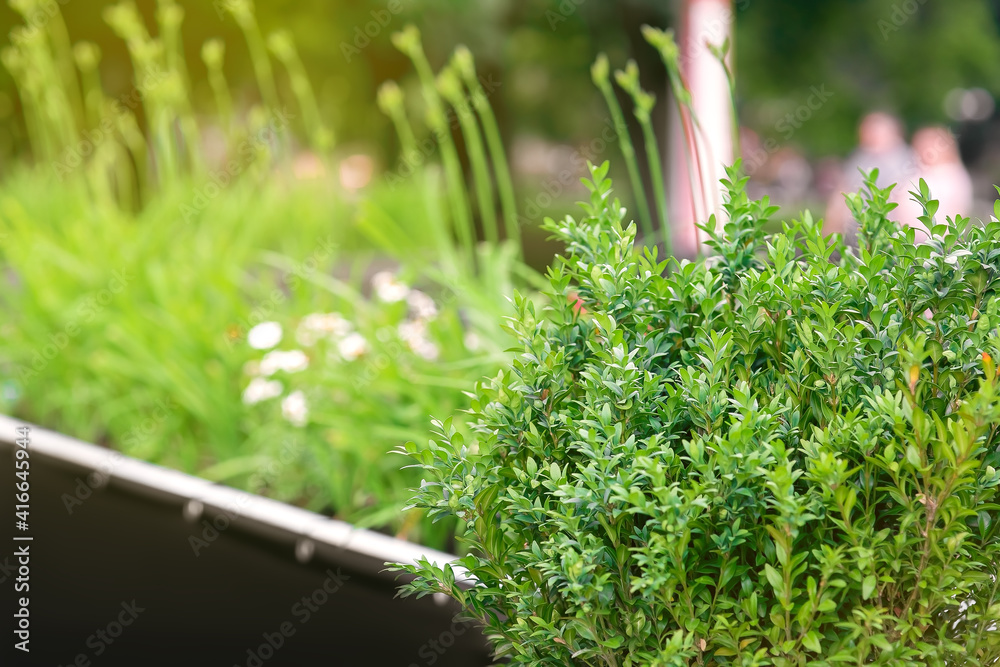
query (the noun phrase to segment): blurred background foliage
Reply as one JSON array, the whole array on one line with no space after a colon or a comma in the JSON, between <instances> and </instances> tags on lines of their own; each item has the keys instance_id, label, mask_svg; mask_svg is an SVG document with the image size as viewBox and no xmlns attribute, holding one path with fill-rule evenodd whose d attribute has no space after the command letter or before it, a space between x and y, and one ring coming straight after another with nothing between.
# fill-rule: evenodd
<instances>
[{"instance_id":1,"label":"blurred background foliage","mask_svg":"<svg viewBox=\"0 0 1000 667\"><path fill-rule=\"evenodd\" d=\"M396 153L389 122L375 107L375 90L384 79L409 79L408 62L390 43L390 34L411 21L424 31L430 63L440 66L458 43L470 45L482 74L502 83L492 100L507 138L530 133L558 142L580 143L598 135L607 114L588 74L597 52L605 51L616 66L632 56L639 63L645 88L666 97L665 72L654 51L640 38L639 27L645 23L667 27L675 23L676 4L644 0L601 2L590 0L368 0L257 0L257 18L265 35L282 28L292 33L317 96L322 115L343 145L362 144L386 162ZM802 2L798 0L735 0L736 45L741 121L763 136L775 135L774 124L800 103L812 85L827 85L835 96L822 111L823 122L806 124L793 138L809 155L845 154L855 145L857 121L867 109L882 108L900 114L909 126L948 121L942 102L952 88L974 86L1000 94L1000 0L843 0L839 2ZM238 27L224 8L226 0L184 3L183 37L196 96L208 104L211 94L199 52L204 41L218 36L227 43L225 76L246 105L256 94L252 64ZM132 75L125 44L115 37L101 16L111 0L59 1L73 40L90 40L102 48L101 74L110 93L127 91ZM26 143L17 98L9 73L0 71L0 120L7 131L0 135L0 151L9 159ZM19 20L8 5L0 7L0 32L7 33ZM139 0L136 4L151 26L156 12L155 0ZM388 16L385 26L370 22Z\"/></svg>"},{"instance_id":2,"label":"blurred background foliage","mask_svg":"<svg viewBox=\"0 0 1000 667\"><path fill-rule=\"evenodd\" d=\"M823 122L805 125L795 139L812 155L845 154L856 142L858 120L865 112L877 107L900 115L909 127L950 121L942 104L948 92L957 87L983 87L995 95L1000 91L1000 3L995 0L954 0L946 3L923 0L845 0L841 2L798 2L794 0L752 0L737 16L737 60L743 122L765 134L786 112L802 103L801 96L813 85L827 85L834 94L829 107L823 109Z\"/></svg>"}]
</instances>

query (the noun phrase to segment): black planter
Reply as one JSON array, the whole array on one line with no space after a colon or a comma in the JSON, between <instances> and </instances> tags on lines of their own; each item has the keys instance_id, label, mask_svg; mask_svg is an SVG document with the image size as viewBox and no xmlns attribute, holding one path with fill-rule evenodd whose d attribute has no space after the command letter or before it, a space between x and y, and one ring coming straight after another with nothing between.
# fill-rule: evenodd
<instances>
[{"instance_id":1,"label":"black planter","mask_svg":"<svg viewBox=\"0 0 1000 667\"><path fill-rule=\"evenodd\" d=\"M17 516L16 462L21 423L0 415L0 513L6 514L0 562L2 665L85 665L261 667L279 665L478 667L491 663L485 640L474 624L453 621L457 610L449 600L395 598L396 576L383 570L385 561L411 561L422 554L441 563L448 556L280 503L135 460L31 426L28 450L29 514ZM14 649L26 602L30 654ZM27 531L16 525L26 517Z\"/></svg>"}]
</instances>

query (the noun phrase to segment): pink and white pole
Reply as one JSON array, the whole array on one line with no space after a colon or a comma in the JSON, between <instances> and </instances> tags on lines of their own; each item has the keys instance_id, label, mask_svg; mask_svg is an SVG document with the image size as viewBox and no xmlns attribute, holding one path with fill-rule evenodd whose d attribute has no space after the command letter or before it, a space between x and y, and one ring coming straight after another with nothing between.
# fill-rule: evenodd
<instances>
[{"instance_id":1,"label":"pink and white pole","mask_svg":"<svg viewBox=\"0 0 1000 667\"><path fill-rule=\"evenodd\" d=\"M668 183L669 202L675 252L678 257L692 257L697 254L706 236L694 226L696 222L705 222L714 213L719 224L723 222L721 178L725 175L724 167L734 160L732 133L732 107L726 71L709 49L709 45L720 46L728 37L731 42L735 15L731 0L681 0L681 21L678 36L681 73L690 91L697 120L679 117L676 108L672 108L668 128L671 141ZM695 175L695 184L690 183L689 172ZM727 67L732 68L732 50ZM688 116L687 111L682 108L682 115Z\"/></svg>"}]
</instances>

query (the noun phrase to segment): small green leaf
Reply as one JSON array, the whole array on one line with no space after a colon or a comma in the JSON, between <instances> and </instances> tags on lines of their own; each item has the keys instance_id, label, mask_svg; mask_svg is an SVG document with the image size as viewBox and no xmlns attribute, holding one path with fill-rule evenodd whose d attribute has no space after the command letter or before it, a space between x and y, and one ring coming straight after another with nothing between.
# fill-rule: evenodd
<instances>
[{"instance_id":1,"label":"small green leaf","mask_svg":"<svg viewBox=\"0 0 1000 667\"><path fill-rule=\"evenodd\" d=\"M802 641L803 645L808 649L816 653L822 653L821 636L817 631L811 630L804 635Z\"/></svg>"},{"instance_id":2,"label":"small green leaf","mask_svg":"<svg viewBox=\"0 0 1000 667\"><path fill-rule=\"evenodd\" d=\"M771 585L775 592L781 594L784 590L784 581L782 576L774 567L769 564L765 564L765 570L766 578Z\"/></svg>"},{"instance_id":3,"label":"small green leaf","mask_svg":"<svg viewBox=\"0 0 1000 667\"><path fill-rule=\"evenodd\" d=\"M865 600L870 599L875 590L877 582L876 576L871 574L864 577L862 584L862 595Z\"/></svg>"}]
</instances>

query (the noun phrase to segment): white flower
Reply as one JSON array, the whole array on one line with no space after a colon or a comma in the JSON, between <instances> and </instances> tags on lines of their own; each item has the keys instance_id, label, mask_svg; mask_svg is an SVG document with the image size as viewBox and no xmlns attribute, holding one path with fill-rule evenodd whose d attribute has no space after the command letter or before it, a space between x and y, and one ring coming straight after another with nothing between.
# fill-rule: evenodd
<instances>
[{"instance_id":1,"label":"white flower","mask_svg":"<svg viewBox=\"0 0 1000 667\"><path fill-rule=\"evenodd\" d=\"M265 400L279 396L283 392L283 387L280 382L273 380L266 380L262 378L254 378L243 392L242 399L245 404L252 405Z\"/></svg>"},{"instance_id":2,"label":"white flower","mask_svg":"<svg viewBox=\"0 0 1000 667\"><path fill-rule=\"evenodd\" d=\"M474 332L470 331L465 334L464 339L464 343L467 350L474 352L482 349L482 342L479 336Z\"/></svg>"},{"instance_id":3,"label":"white flower","mask_svg":"<svg viewBox=\"0 0 1000 667\"><path fill-rule=\"evenodd\" d=\"M383 271L375 274L372 278L371 283L377 297L384 302L397 302L407 298L410 290L406 285L396 279L395 275L387 271Z\"/></svg>"},{"instance_id":4,"label":"white flower","mask_svg":"<svg viewBox=\"0 0 1000 667\"><path fill-rule=\"evenodd\" d=\"M416 290L411 290L407 297L408 304L417 319L429 320L435 318L438 312L436 305L432 298L422 291Z\"/></svg>"},{"instance_id":5,"label":"white flower","mask_svg":"<svg viewBox=\"0 0 1000 667\"><path fill-rule=\"evenodd\" d=\"M426 332L426 324L422 321L405 321L399 324L398 329L399 337L405 342L410 343L414 340L424 337Z\"/></svg>"},{"instance_id":6,"label":"white flower","mask_svg":"<svg viewBox=\"0 0 1000 667\"><path fill-rule=\"evenodd\" d=\"M300 389L286 396L281 402L282 414L289 422L295 426L302 427L307 423L309 410L304 394Z\"/></svg>"},{"instance_id":7,"label":"white flower","mask_svg":"<svg viewBox=\"0 0 1000 667\"><path fill-rule=\"evenodd\" d=\"M428 361L436 361L439 356L439 348L435 343L425 338L411 341L410 346L414 353Z\"/></svg>"},{"instance_id":8,"label":"white flower","mask_svg":"<svg viewBox=\"0 0 1000 667\"><path fill-rule=\"evenodd\" d=\"M328 337L332 339L340 338L350 333L352 329L352 324L337 312L323 314L319 313L308 314L301 322L296 333L296 338L298 342L306 346L314 345L321 337Z\"/></svg>"},{"instance_id":9,"label":"white flower","mask_svg":"<svg viewBox=\"0 0 1000 667\"><path fill-rule=\"evenodd\" d=\"M273 350L265 355L260 364L260 373L265 376L269 376L278 371L283 371L291 373L305 370L308 366L308 357L300 350L280 351L282 350Z\"/></svg>"},{"instance_id":10,"label":"white flower","mask_svg":"<svg viewBox=\"0 0 1000 667\"><path fill-rule=\"evenodd\" d=\"M339 342L338 346L338 350L341 356L347 361L353 361L367 352L368 348L367 340L360 334L355 332L348 335Z\"/></svg>"},{"instance_id":11,"label":"white flower","mask_svg":"<svg viewBox=\"0 0 1000 667\"><path fill-rule=\"evenodd\" d=\"M263 322L250 329L247 336L248 343L252 348L262 350L271 348L277 345L282 340L282 328L280 324L272 321L273 322Z\"/></svg>"},{"instance_id":12,"label":"white flower","mask_svg":"<svg viewBox=\"0 0 1000 667\"><path fill-rule=\"evenodd\" d=\"M426 323L422 320L402 322L398 328L398 332L401 339L406 342L410 349L419 356L430 361L435 361L439 356L439 347L427 337L427 328Z\"/></svg>"}]
</instances>

